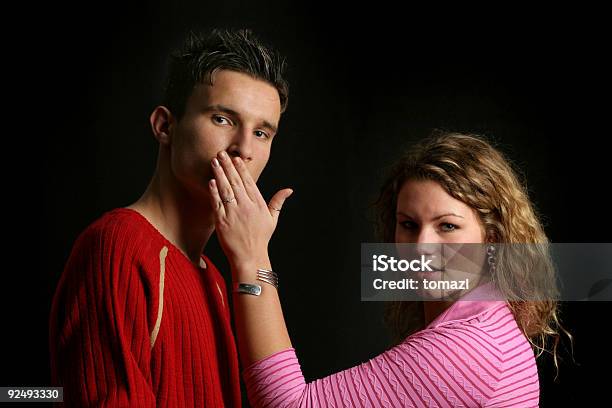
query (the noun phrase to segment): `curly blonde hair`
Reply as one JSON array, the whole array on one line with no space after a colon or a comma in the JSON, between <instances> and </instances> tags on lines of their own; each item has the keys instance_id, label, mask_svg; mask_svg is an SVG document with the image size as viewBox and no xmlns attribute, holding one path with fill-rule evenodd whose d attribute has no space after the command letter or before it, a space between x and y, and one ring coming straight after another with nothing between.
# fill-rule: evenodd
<instances>
[{"instance_id":1,"label":"curly blonde hair","mask_svg":"<svg viewBox=\"0 0 612 408\"><path fill-rule=\"evenodd\" d=\"M406 180L431 180L440 184L450 196L465 203L476 211L484 228L486 242L502 243L494 278L498 288L504 295L518 325L539 357L545 352L552 354L555 366L558 372L557 349L562 331L572 340L572 335L561 326L557 298L558 292L554 267L549 252L549 242L523 183L509 160L481 136L441 131L437 130L430 138L411 148L392 169L375 204L377 212L377 233L384 242L395 242L397 196ZM394 334L394 342L399 343L412 333L424 328L425 322L422 302L392 302L388 304L385 319ZM535 245L506 245L502 244L539 244ZM538 273L529 273L537 268ZM521 253L508 254L512 251Z\"/></svg>"}]
</instances>

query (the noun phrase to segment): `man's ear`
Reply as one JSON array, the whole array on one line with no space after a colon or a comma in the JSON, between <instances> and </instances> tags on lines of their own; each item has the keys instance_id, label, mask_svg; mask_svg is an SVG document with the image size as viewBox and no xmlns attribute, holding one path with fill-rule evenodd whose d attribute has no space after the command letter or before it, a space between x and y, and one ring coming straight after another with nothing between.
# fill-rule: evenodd
<instances>
[{"instance_id":1,"label":"man's ear","mask_svg":"<svg viewBox=\"0 0 612 408\"><path fill-rule=\"evenodd\" d=\"M168 108L160 105L154 109L150 116L150 122L153 134L160 144L166 145L170 144L170 139L171 133L176 123L175 118Z\"/></svg>"}]
</instances>

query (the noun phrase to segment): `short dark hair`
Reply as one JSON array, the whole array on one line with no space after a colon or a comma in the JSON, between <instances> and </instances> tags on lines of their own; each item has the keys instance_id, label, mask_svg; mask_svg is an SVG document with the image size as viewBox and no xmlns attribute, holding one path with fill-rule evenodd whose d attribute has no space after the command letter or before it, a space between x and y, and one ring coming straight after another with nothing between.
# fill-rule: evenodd
<instances>
[{"instance_id":1,"label":"short dark hair","mask_svg":"<svg viewBox=\"0 0 612 408\"><path fill-rule=\"evenodd\" d=\"M288 84L283 75L286 65L285 59L274 50L261 43L249 29L234 30L220 29L214 29L207 35L193 31L189 32L182 48L174 52L170 56L167 79L162 103L169 109L178 120L184 115L186 103L197 83L207 82L212 85L213 77L216 71L224 69L247 74L256 79L266 81L277 89L280 98L281 112L285 111L288 101Z\"/></svg>"}]
</instances>

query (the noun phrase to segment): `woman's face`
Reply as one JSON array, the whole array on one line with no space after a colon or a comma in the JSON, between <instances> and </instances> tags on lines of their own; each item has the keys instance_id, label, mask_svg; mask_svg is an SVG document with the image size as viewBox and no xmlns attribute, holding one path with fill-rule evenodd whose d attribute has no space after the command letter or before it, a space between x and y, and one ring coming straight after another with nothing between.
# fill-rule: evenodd
<instances>
[{"instance_id":1,"label":"woman's face","mask_svg":"<svg viewBox=\"0 0 612 408\"><path fill-rule=\"evenodd\" d=\"M409 180L401 188L398 197L396 215L397 222L395 232L395 241L399 243L429 243L433 244L442 243L484 243L484 230L477 214L471 207L449 195L437 182L427 180L423 181Z\"/></svg>"},{"instance_id":2,"label":"woman's face","mask_svg":"<svg viewBox=\"0 0 612 408\"><path fill-rule=\"evenodd\" d=\"M422 181L408 180L402 186L398 195L396 212L395 243L417 244L403 251L416 252L416 255L426 255L434 259L431 264L435 272L420 272L416 274L420 279L437 280L461 280L469 277L472 282L470 290L480 281L485 260L484 245L459 245L463 244L484 244L485 232L477 213L471 207L449 195L437 182L426 180ZM421 292L427 297L439 298L441 296L445 297L456 291L436 291Z\"/></svg>"}]
</instances>

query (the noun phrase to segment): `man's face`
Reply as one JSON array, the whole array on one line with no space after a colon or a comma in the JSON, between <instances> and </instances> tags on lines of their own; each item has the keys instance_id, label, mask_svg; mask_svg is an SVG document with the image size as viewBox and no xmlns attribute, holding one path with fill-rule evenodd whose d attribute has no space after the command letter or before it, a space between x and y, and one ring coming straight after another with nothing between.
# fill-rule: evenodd
<instances>
[{"instance_id":1,"label":"man's face","mask_svg":"<svg viewBox=\"0 0 612 408\"><path fill-rule=\"evenodd\" d=\"M184 115L171 131L170 156L172 171L179 181L192 192L208 193L208 181L212 178L211 161L220 151L225 150L231 156L239 156L243 159L253 178L257 181L269 158L272 140L278 127L281 113L280 99L277 89L268 83L234 71L222 70L214 74L212 86L201 83L197 84L187 102Z\"/></svg>"}]
</instances>

